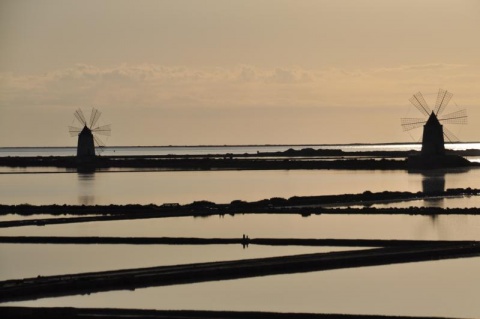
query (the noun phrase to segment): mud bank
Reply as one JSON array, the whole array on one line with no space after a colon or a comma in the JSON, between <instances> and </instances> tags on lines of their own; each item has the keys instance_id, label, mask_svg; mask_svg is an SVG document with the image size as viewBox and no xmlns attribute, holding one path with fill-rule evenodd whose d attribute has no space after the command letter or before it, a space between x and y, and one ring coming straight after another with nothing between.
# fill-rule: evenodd
<instances>
[{"instance_id":1,"label":"mud bank","mask_svg":"<svg viewBox=\"0 0 480 319\"><path fill-rule=\"evenodd\" d=\"M455 244L464 244L468 245L478 243L475 241L451 241L409 240L391 240L369 239L314 239L292 238L202 238L180 237L70 237L53 236L51 237L29 236L1 236L0 243L43 244L102 244L141 245L224 245L232 244L241 245L291 246L348 247L394 247L438 245Z\"/></svg>"}]
</instances>

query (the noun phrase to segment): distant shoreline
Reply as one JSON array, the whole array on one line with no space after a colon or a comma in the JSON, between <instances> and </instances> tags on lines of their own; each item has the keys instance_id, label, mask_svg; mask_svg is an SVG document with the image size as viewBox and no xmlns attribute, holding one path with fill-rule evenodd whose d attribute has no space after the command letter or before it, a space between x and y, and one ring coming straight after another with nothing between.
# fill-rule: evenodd
<instances>
[{"instance_id":1,"label":"distant shoreline","mask_svg":"<svg viewBox=\"0 0 480 319\"><path fill-rule=\"evenodd\" d=\"M318 144L314 143L298 144L211 144L189 145L135 145L107 146L104 148L195 148L199 147L210 148L233 147L282 147L293 146L297 147L318 146L359 146L363 145L367 146L380 145L414 145L421 146L421 142L398 142L384 143L378 142L380 143L322 143ZM0 146L0 149L26 149L49 148L57 149L66 148L76 148L75 144L67 146ZM445 143L446 146L450 145L465 144L480 144L480 141L466 141L462 142L451 142Z\"/></svg>"},{"instance_id":2,"label":"distant shoreline","mask_svg":"<svg viewBox=\"0 0 480 319\"><path fill-rule=\"evenodd\" d=\"M395 150L345 151L341 149L325 149L303 148L299 150L290 148L284 151L261 151L240 154L228 153L194 154L138 155L97 156L85 158L79 158L75 156L6 156L0 157L0 166L11 167L53 167L75 169L82 171L93 171L97 169L120 168L151 168L169 170L291 170L306 169L310 170L325 169L370 170L409 170L408 157L419 155L420 151L410 150L399 151ZM464 159L462 162L445 165L431 166L431 168L458 168L479 167L480 163L470 162ZM457 151L447 150L447 156L480 156L480 149L470 149Z\"/></svg>"}]
</instances>

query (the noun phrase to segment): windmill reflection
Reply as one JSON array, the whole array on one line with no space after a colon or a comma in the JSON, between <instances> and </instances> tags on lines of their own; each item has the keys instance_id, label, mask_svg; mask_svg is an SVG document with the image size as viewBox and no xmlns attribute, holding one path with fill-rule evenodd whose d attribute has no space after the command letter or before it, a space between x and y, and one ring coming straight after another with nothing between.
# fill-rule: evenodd
<instances>
[{"instance_id":1,"label":"windmill reflection","mask_svg":"<svg viewBox=\"0 0 480 319\"><path fill-rule=\"evenodd\" d=\"M445 199L442 194L446 189L445 175L456 174L460 174L468 172L469 168L455 168L457 169L421 171L422 179L422 189L424 193L430 197L424 198L424 207L437 207L446 208ZM448 239L447 227L440 222L441 220L439 215L430 215L430 221L433 227L437 230L440 239Z\"/></svg>"},{"instance_id":2,"label":"windmill reflection","mask_svg":"<svg viewBox=\"0 0 480 319\"><path fill-rule=\"evenodd\" d=\"M78 183L78 203L82 205L94 205L96 200L95 197L94 185L95 177L95 171L77 171Z\"/></svg>"},{"instance_id":3,"label":"windmill reflection","mask_svg":"<svg viewBox=\"0 0 480 319\"><path fill-rule=\"evenodd\" d=\"M439 196L434 196L440 194L445 191L445 171L440 171L434 170L436 171L426 171L422 172L422 188L423 192L431 197L425 199L424 202L426 207L444 207L444 198Z\"/></svg>"}]
</instances>

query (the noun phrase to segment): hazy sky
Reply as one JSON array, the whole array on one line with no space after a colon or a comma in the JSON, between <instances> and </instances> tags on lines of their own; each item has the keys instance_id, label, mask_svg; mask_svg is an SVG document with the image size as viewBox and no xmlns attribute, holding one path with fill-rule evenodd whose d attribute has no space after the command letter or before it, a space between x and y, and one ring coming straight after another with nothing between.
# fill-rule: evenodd
<instances>
[{"instance_id":1,"label":"hazy sky","mask_svg":"<svg viewBox=\"0 0 480 319\"><path fill-rule=\"evenodd\" d=\"M101 124L112 124L112 135L107 141L108 145L279 144L297 143L410 142L419 136L402 132L399 117L421 117L408 101L413 92L422 91L430 105L434 104L438 88L444 88L453 93L452 108L467 107L470 123L462 128L450 127L462 141L480 141L480 1L411 0L331 0L251 0L132 1L120 0L103 1L33 0L0 0L0 146L53 146L76 145L76 139L69 136L67 127L73 123L75 109L82 108L88 114L92 106L102 110Z\"/></svg>"}]
</instances>

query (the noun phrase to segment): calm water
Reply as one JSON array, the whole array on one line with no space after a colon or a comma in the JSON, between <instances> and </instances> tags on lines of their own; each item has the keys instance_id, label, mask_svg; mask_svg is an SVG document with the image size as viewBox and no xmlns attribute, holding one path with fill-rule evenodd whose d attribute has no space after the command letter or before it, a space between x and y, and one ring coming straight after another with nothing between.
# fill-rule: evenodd
<instances>
[{"instance_id":1,"label":"calm water","mask_svg":"<svg viewBox=\"0 0 480 319\"><path fill-rule=\"evenodd\" d=\"M303 217L299 215L285 215L251 214L219 217L215 216L204 218L184 217L141 220L131 220L40 226L31 226L1 229L1 234L5 236L95 236L143 237L191 237L214 238L241 238L243 234L247 234L251 238L319 238L386 239L452 240L480 240L480 216L456 215L448 215L432 217L426 216L392 215L312 215L308 217Z\"/></svg>"},{"instance_id":2,"label":"calm water","mask_svg":"<svg viewBox=\"0 0 480 319\"><path fill-rule=\"evenodd\" d=\"M280 256L346 250L350 250L354 248L336 247L309 247L287 246L283 247L251 245L244 250L241 245L111 245L75 245L29 244L0 244L0 255L10 257L0 259L0 280L28 278L32 277L87 272L146 267L226 260L234 260Z\"/></svg>"},{"instance_id":3,"label":"calm water","mask_svg":"<svg viewBox=\"0 0 480 319\"><path fill-rule=\"evenodd\" d=\"M55 298L11 304L36 306L111 307L174 309L243 310L433 316L480 317L478 297L480 293L480 258L462 259L331 271L144 289L94 294L90 296ZM83 174L55 168L0 168L0 204L139 204L188 203L199 200L227 203L237 199L251 201L265 198L352 193L390 191L428 191L452 188L480 188L480 169L437 171L426 174L412 174L402 171L353 171L331 170L305 171L226 171L180 172L134 170L126 172L111 171ZM422 216L314 215L307 217L296 215L228 215L205 218L173 218L22 227L0 229L0 236L89 236L202 237L239 238L245 233L251 238L327 238L480 240L480 216ZM251 246L246 249L236 245L189 246L0 244L0 280L34 276L219 260L227 260L284 255L333 250L327 247L287 247ZM110 148L105 151L120 155L169 154L254 153L258 151L285 150L291 146L268 146L260 149L256 147L170 148ZM377 206L403 207L407 206L480 207L480 197L476 196L377 204ZM0 148L0 156L15 155L73 155L74 149L63 148L15 149ZM349 150L392 149L411 149L419 146L406 145L366 145L348 146ZM455 143L454 147L480 148L478 143L472 146ZM19 219L14 215L6 215L1 220Z\"/></svg>"},{"instance_id":4,"label":"calm water","mask_svg":"<svg viewBox=\"0 0 480 319\"><path fill-rule=\"evenodd\" d=\"M119 291L80 296L44 299L28 302L10 303L7 305L81 307L106 307L168 309L218 310L300 312L363 314L452 317L459 318L480 318L479 298L480 294L480 258L469 258L467 263L462 259L359 268L289 275L282 275L236 280L140 289L133 291Z\"/></svg>"},{"instance_id":5,"label":"calm water","mask_svg":"<svg viewBox=\"0 0 480 319\"><path fill-rule=\"evenodd\" d=\"M112 172L101 172L86 174L62 172L14 173L0 173L0 204L85 204L89 205L100 204L138 204L189 203L200 200L207 200L219 203L227 203L238 199L250 201L274 197L283 197L353 193L361 193L367 190L374 192L389 191L408 191L412 192L456 188L480 188L480 168L466 171L455 170L425 174L410 174L404 171L297 170L285 171L194 171L172 172L150 171ZM480 207L480 198L476 196L459 201L446 200L438 202L439 206L447 207L450 202L456 207Z\"/></svg>"}]
</instances>

